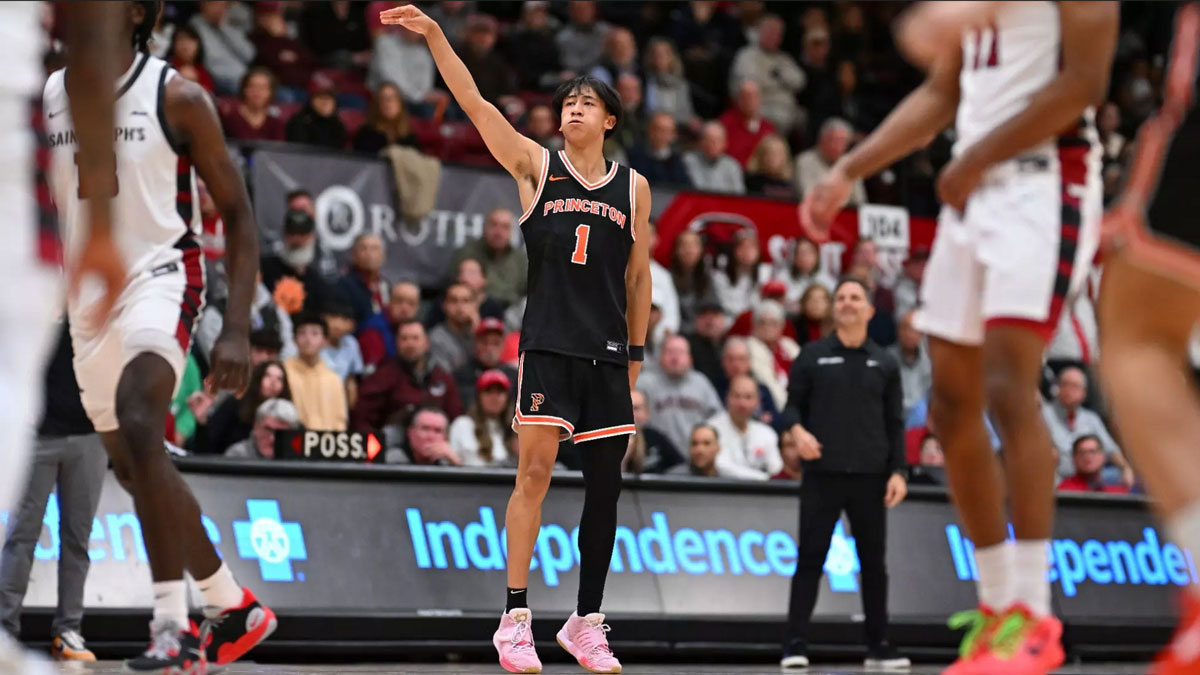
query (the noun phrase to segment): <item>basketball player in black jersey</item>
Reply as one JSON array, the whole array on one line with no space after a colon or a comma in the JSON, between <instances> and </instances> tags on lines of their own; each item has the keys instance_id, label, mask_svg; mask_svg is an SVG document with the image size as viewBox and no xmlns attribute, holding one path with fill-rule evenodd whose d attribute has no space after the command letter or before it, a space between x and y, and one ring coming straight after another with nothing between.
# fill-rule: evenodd
<instances>
[{"instance_id":1,"label":"basketball player in black jersey","mask_svg":"<svg viewBox=\"0 0 1200 675\"><path fill-rule=\"evenodd\" d=\"M1188 347L1200 318L1200 219L1200 110L1195 106L1198 50L1200 46L1200 3L1184 4L1179 11L1162 109L1140 129L1134 161L1123 195L1104 221L1107 249L1098 311L1102 344L1101 373L1123 445L1140 472L1172 539L1191 551L1200 552L1200 456L1195 445L1200 437L1200 392L1188 362ZM1180 629L1151 672L1160 675L1200 674L1200 592L1194 584L1182 593Z\"/></svg>"},{"instance_id":2,"label":"basketball player in black jersey","mask_svg":"<svg viewBox=\"0 0 1200 675\"><path fill-rule=\"evenodd\" d=\"M565 150L553 154L515 131L500 111L482 98L463 62L456 56L439 26L412 4L380 13L382 23L402 26L425 36L441 75L457 101L480 132L491 153L517 181L524 213L520 221L529 257L529 298L523 326L516 420L520 448L516 484L506 512L508 570L507 608L494 639L502 666L511 672L540 672L541 666L533 646L526 588L533 548L540 528L541 508L561 437L581 443L586 493L578 536L581 567L577 610L558 633L558 642L587 670L605 673L620 672L620 665L609 649L600 604L614 543L621 461L634 428L630 393L639 373L650 308L649 239L650 190L646 180L630 169L604 160L603 139L618 125L621 102L610 86L594 78L580 77L563 84L555 94L555 107L560 110Z\"/></svg>"}]
</instances>

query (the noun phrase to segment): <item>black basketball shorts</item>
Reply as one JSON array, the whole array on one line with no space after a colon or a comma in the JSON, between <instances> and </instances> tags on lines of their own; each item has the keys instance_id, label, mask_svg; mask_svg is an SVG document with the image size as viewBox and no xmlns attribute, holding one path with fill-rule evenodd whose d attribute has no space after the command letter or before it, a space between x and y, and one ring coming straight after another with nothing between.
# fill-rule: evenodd
<instances>
[{"instance_id":1,"label":"black basketball shorts","mask_svg":"<svg viewBox=\"0 0 1200 675\"><path fill-rule=\"evenodd\" d=\"M512 426L524 425L560 426L560 439L572 438L575 443L635 433L627 366L547 352L527 351L521 355L518 378L516 415Z\"/></svg>"}]
</instances>

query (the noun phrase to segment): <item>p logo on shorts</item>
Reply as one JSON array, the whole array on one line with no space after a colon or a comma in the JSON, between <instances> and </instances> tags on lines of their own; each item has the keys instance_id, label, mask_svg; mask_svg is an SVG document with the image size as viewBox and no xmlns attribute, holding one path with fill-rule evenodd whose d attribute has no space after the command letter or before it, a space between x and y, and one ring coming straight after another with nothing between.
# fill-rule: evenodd
<instances>
[{"instance_id":1,"label":"p logo on shorts","mask_svg":"<svg viewBox=\"0 0 1200 675\"><path fill-rule=\"evenodd\" d=\"M531 401L530 412L538 412L540 405L544 402L545 398L543 394L537 393L531 393Z\"/></svg>"}]
</instances>

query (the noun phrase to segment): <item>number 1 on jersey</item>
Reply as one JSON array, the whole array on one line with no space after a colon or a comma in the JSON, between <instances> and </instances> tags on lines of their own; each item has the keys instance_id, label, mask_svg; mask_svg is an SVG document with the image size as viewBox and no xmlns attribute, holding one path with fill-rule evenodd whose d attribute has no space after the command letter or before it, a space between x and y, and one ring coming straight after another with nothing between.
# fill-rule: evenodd
<instances>
[{"instance_id":1,"label":"number 1 on jersey","mask_svg":"<svg viewBox=\"0 0 1200 675\"><path fill-rule=\"evenodd\" d=\"M582 265L587 263L587 249L590 230L590 226L581 224L576 229L576 245L570 261L573 263Z\"/></svg>"}]
</instances>

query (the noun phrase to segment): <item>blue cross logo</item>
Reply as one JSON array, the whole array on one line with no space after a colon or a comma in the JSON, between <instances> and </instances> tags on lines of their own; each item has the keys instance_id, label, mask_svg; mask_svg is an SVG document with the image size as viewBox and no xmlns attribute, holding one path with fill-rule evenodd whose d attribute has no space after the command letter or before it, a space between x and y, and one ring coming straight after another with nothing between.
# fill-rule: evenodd
<instances>
[{"instance_id":1,"label":"blue cross logo","mask_svg":"<svg viewBox=\"0 0 1200 675\"><path fill-rule=\"evenodd\" d=\"M248 499L246 503L249 521L235 521L233 525L238 554L243 559L258 560L263 581L293 582L296 578L291 564L296 560L308 560L301 525L295 522L282 522L279 504L276 500L264 500Z\"/></svg>"},{"instance_id":2,"label":"blue cross logo","mask_svg":"<svg viewBox=\"0 0 1200 675\"><path fill-rule=\"evenodd\" d=\"M823 568L828 577L831 589L835 592L855 592L859 590L856 573L860 571L860 564L854 538L845 536L842 521L838 520L831 539L829 550Z\"/></svg>"}]
</instances>

